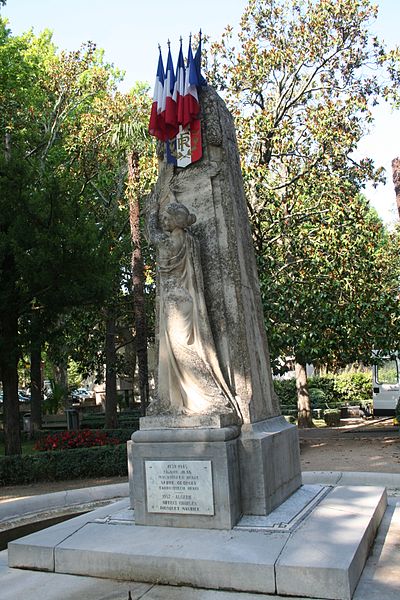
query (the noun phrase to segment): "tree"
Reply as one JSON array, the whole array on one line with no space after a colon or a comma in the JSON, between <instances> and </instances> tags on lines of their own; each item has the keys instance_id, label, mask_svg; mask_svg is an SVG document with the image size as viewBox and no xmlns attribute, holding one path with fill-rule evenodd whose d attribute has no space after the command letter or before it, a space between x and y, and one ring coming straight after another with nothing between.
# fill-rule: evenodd
<instances>
[{"instance_id":1,"label":"tree","mask_svg":"<svg viewBox=\"0 0 400 600\"><path fill-rule=\"evenodd\" d=\"M156 176L156 165L155 148L147 132L147 122L151 104L147 87L139 83L127 94L105 95L95 103L94 109L87 119L79 124L75 132L75 144L81 148L79 167L94 195L102 199L102 220L106 223L119 216L119 224L114 227L113 253L119 248L122 280L116 284L115 296L121 308L123 304L122 297L126 296L128 311L133 307L134 322L133 335L138 359L140 396L143 415L148 402L147 332L146 305L150 295L145 293L143 243L141 234L140 199L147 194ZM114 327L116 333L107 335L108 356L111 357L111 338L116 339L117 331ZM123 318L122 314L114 311L116 322ZM128 251L131 255L129 267L126 259ZM111 368L106 371L111 375L116 369ZM127 235L129 223L131 237ZM106 414L108 398L106 393ZM112 390L115 386L106 389Z\"/></svg>"},{"instance_id":2,"label":"tree","mask_svg":"<svg viewBox=\"0 0 400 600\"><path fill-rule=\"evenodd\" d=\"M57 55L48 32L36 37L31 33L15 38L0 19L0 60L2 109L0 119L3 151L0 155L0 267L2 286L0 293L0 367L3 384L6 445L6 454L20 453L17 362L21 353L23 326L36 318L50 327L58 321L60 315L76 305L97 302L109 292L109 281L106 275L109 262L108 243L98 225L88 203L84 202L82 183L73 171L74 150L66 144L69 127L115 77L111 69L104 65L92 44L74 53Z\"/></svg>"},{"instance_id":3,"label":"tree","mask_svg":"<svg viewBox=\"0 0 400 600\"><path fill-rule=\"evenodd\" d=\"M366 356L383 331L395 345L396 328L391 327L398 314L397 298L393 288L393 279L379 260L387 247L382 226L371 215L359 193L367 180L380 181L383 174L368 158L356 163L352 154L372 119L371 108L379 99L396 93L392 81L398 77L398 54L386 51L383 45L368 32L369 23L376 17L377 9L367 0L250 0L242 17L237 49L232 46L233 32L228 26L221 42L212 46L214 61L209 68L209 76L224 93L235 119L256 253L258 258L267 330L276 367L282 357L295 357L301 425L310 424L311 414L305 372L305 362L319 361L334 365ZM373 288L371 276L379 277L384 270L386 279ZM389 303L386 310L381 305L381 297ZM362 311L356 307L362 300Z\"/></svg>"}]
</instances>

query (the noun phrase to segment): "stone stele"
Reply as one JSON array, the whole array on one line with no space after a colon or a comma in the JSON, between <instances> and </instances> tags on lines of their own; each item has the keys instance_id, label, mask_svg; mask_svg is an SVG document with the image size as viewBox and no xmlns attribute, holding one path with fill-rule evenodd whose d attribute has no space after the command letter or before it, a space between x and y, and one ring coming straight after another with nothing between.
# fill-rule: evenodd
<instances>
[{"instance_id":1,"label":"stone stele","mask_svg":"<svg viewBox=\"0 0 400 600\"><path fill-rule=\"evenodd\" d=\"M168 165L159 144L159 177L146 208L150 242L156 245L158 269L157 318L159 361L156 396L128 447L131 497L137 524L228 529L234 526L242 514L266 515L287 498L301 485L301 477L297 429L283 419L273 387L255 257L253 249L233 120L223 101L210 86L200 91L203 156L199 161L183 169Z\"/></svg>"}]
</instances>

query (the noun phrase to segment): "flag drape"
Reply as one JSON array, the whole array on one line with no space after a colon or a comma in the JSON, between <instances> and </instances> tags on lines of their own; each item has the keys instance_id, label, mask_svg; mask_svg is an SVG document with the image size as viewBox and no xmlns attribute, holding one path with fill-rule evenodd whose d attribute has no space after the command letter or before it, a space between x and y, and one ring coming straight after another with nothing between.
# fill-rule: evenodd
<instances>
[{"instance_id":1,"label":"flag drape","mask_svg":"<svg viewBox=\"0 0 400 600\"><path fill-rule=\"evenodd\" d=\"M201 74L201 33L200 31L199 43L194 58L190 39L186 64L184 60L181 41L175 73L169 43L166 70L164 71L161 49L158 62L149 127L149 133L166 143L166 149L167 161L181 167L187 166L202 157L200 107L198 95L198 87L206 85L206 81Z\"/></svg>"}]
</instances>

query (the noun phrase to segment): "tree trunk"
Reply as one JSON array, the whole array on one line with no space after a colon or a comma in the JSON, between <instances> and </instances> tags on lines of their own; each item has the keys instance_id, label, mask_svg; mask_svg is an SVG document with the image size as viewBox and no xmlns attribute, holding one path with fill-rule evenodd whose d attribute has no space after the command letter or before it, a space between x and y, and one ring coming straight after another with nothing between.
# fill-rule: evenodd
<instances>
[{"instance_id":1,"label":"tree trunk","mask_svg":"<svg viewBox=\"0 0 400 600\"><path fill-rule=\"evenodd\" d=\"M5 454L10 455L21 454L21 443L19 413L18 388L18 348L17 344L18 328L18 316L7 314L0 324L0 329L3 340L3 349L1 365L1 372L4 398L3 399L4 421L5 443Z\"/></svg>"},{"instance_id":2,"label":"tree trunk","mask_svg":"<svg viewBox=\"0 0 400 600\"><path fill-rule=\"evenodd\" d=\"M54 365L53 370L53 374L55 383L63 390L63 400L64 408L68 408L69 403L68 392L68 382L67 361L63 360Z\"/></svg>"},{"instance_id":3,"label":"tree trunk","mask_svg":"<svg viewBox=\"0 0 400 600\"><path fill-rule=\"evenodd\" d=\"M41 360L41 347L40 342L33 341L31 347L31 410L30 431L32 436L33 432L41 429L42 421L42 383Z\"/></svg>"},{"instance_id":4,"label":"tree trunk","mask_svg":"<svg viewBox=\"0 0 400 600\"><path fill-rule=\"evenodd\" d=\"M307 382L306 365L296 361L295 366L296 387L297 393L298 417L298 428L307 428L312 427L312 416L310 399Z\"/></svg>"},{"instance_id":5,"label":"tree trunk","mask_svg":"<svg viewBox=\"0 0 400 600\"><path fill-rule=\"evenodd\" d=\"M105 429L113 429L117 427L117 398L116 375L116 357L115 338L116 332L115 313L113 309L108 309L106 321L106 334L105 349L106 371L105 402Z\"/></svg>"},{"instance_id":6,"label":"tree trunk","mask_svg":"<svg viewBox=\"0 0 400 600\"><path fill-rule=\"evenodd\" d=\"M130 225L133 249L132 254L132 281L133 295L134 315L136 335L136 348L138 364L141 414L145 415L149 399L148 368L147 345L147 329L144 290L144 283L143 262L141 250L140 217L139 202L137 197L133 193L134 183L138 178L138 157L133 153L128 155L128 163L129 183L128 187L129 193Z\"/></svg>"}]
</instances>

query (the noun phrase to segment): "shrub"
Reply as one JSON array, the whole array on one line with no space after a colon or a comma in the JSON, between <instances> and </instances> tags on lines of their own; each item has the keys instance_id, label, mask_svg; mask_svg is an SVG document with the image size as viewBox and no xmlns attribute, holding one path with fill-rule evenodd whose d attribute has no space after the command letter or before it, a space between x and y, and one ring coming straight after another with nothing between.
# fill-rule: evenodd
<instances>
[{"instance_id":1,"label":"shrub","mask_svg":"<svg viewBox=\"0 0 400 600\"><path fill-rule=\"evenodd\" d=\"M325 408L326 406L326 395L324 391L322 389L310 387L309 390L310 399L311 405L313 408Z\"/></svg>"},{"instance_id":2,"label":"shrub","mask_svg":"<svg viewBox=\"0 0 400 600\"><path fill-rule=\"evenodd\" d=\"M290 407L297 406L297 402L296 383L294 378L289 379L278 379L274 380L274 388L277 395L279 399L280 404L282 408L286 407Z\"/></svg>"},{"instance_id":3,"label":"shrub","mask_svg":"<svg viewBox=\"0 0 400 600\"><path fill-rule=\"evenodd\" d=\"M324 411L324 420L328 427L331 427L336 426L340 424L340 410L333 409L329 409Z\"/></svg>"},{"instance_id":4,"label":"shrub","mask_svg":"<svg viewBox=\"0 0 400 600\"><path fill-rule=\"evenodd\" d=\"M357 405L371 402L372 396L372 377L370 373L364 373L354 372L352 373L344 373L335 377L335 390L342 404Z\"/></svg>"},{"instance_id":5,"label":"shrub","mask_svg":"<svg viewBox=\"0 0 400 600\"><path fill-rule=\"evenodd\" d=\"M105 433L111 438L117 439L119 443L125 443L129 440L130 440L133 432L132 428L121 428L117 429L103 429L102 431Z\"/></svg>"},{"instance_id":6,"label":"shrub","mask_svg":"<svg viewBox=\"0 0 400 600\"><path fill-rule=\"evenodd\" d=\"M372 381L370 373L364 373L355 372L336 375L312 376L308 378L308 385L312 407L315 408L324 408L328 406L333 409L343 404L357 405L371 402L372 394ZM297 406L297 400L295 378L283 380L274 380L274 386L283 410L287 407L291 408Z\"/></svg>"},{"instance_id":7,"label":"shrub","mask_svg":"<svg viewBox=\"0 0 400 600\"><path fill-rule=\"evenodd\" d=\"M85 429L83 430L74 430L58 432L53 434L50 434L38 440L35 444L35 449L41 451L45 451L64 450L78 448L87 448L95 446L103 446L111 444L117 444L121 443L118 439L111 437L104 431Z\"/></svg>"},{"instance_id":8,"label":"shrub","mask_svg":"<svg viewBox=\"0 0 400 600\"><path fill-rule=\"evenodd\" d=\"M324 402L324 408L327 404L335 406L340 401L337 395L335 388L335 376L331 374L322 376L312 376L308 378L308 384L309 390L314 389L318 389L322 391L325 395Z\"/></svg>"},{"instance_id":9,"label":"shrub","mask_svg":"<svg viewBox=\"0 0 400 600\"><path fill-rule=\"evenodd\" d=\"M127 452L124 444L86 448L72 449L67 452L63 451L50 451L27 455L19 455L0 457L0 485L19 485L42 481L49 481L78 479L96 477L127 476Z\"/></svg>"}]
</instances>

